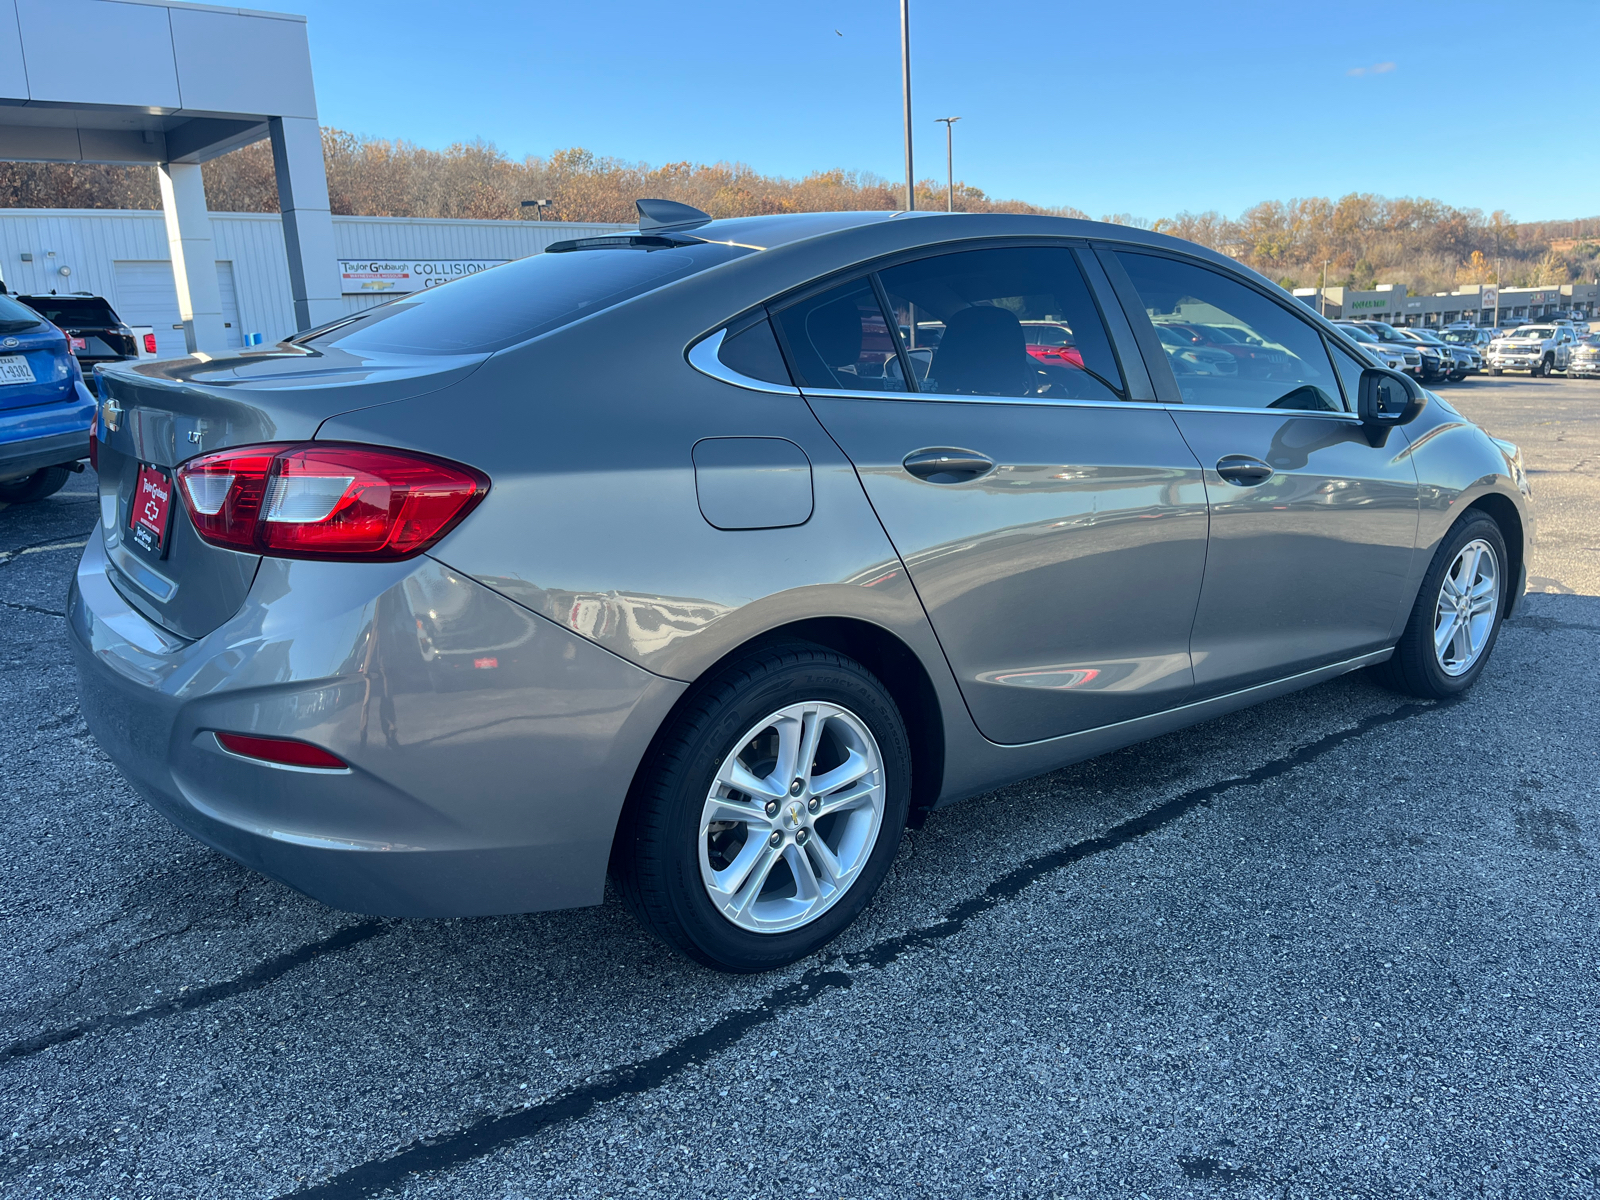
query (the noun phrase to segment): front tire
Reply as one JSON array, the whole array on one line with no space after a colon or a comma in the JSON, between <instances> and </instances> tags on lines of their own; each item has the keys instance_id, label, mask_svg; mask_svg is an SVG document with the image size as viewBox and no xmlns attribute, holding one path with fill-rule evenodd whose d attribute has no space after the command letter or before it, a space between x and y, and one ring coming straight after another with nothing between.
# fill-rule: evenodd
<instances>
[{"instance_id":1,"label":"front tire","mask_svg":"<svg viewBox=\"0 0 1600 1200\"><path fill-rule=\"evenodd\" d=\"M72 471L66 466L52 466L40 470L22 478L0 484L0 502L11 503L27 503L41 500L60 490L71 476Z\"/></svg>"},{"instance_id":2,"label":"front tire","mask_svg":"<svg viewBox=\"0 0 1600 1200\"><path fill-rule=\"evenodd\" d=\"M813 953L850 925L880 886L897 849L909 807L911 780L910 744L901 715L884 684L854 659L808 643L789 643L754 651L724 667L698 688L658 738L635 781L613 851L612 874L634 916L676 951L708 966L740 974L775 969Z\"/></svg>"},{"instance_id":3,"label":"front tire","mask_svg":"<svg viewBox=\"0 0 1600 1200\"><path fill-rule=\"evenodd\" d=\"M1486 514L1475 510L1462 519L1441 542L1422 584L1405 629L1391 659L1375 668L1379 680L1392 689L1416 697L1439 700L1459 695L1470 689L1484 670L1497 640L1511 584L1505 540L1498 523Z\"/></svg>"}]
</instances>

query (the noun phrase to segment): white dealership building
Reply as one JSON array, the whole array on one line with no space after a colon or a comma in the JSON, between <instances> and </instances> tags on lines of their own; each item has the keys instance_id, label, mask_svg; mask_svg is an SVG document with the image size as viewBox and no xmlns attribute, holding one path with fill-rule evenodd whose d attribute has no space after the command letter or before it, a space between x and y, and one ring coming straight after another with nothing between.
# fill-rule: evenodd
<instances>
[{"instance_id":1,"label":"white dealership building","mask_svg":"<svg viewBox=\"0 0 1600 1200\"><path fill-rule=\"evenodd\" d=\"M177 357L189 353L165 221L162 211L0 210L0 277L13 294L87 292L107 298L125 323L153 328L160 357ZM338 294L326 320L499 263L536 254L553 241L611 231L619 226L527 221L486 221L332 216L332 244L321 263ZM270 344L304 327L297 318L282 219L278 214L211 213L208 217L224 346L236 349L257 340Z\"/></svg>"}]
</instances>

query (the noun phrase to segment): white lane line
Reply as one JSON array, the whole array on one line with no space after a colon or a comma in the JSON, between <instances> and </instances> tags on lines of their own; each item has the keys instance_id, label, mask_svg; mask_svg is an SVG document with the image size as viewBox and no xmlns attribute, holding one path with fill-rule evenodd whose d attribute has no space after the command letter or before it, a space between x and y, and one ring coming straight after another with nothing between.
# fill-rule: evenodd
<instances>
[{"instance_id":1,"label":"white lane line","mask_svg":"<svg viewBox=\"0 0 1600 1200\"><path fill-rule=\"evenodd\" d=\"M0 565L14 558L24 555L71 549L80 549L86 546L87 539L74 542L65 542L25 548L21 550L12 552L0 552Z\"/></svg>"}]
</instances>

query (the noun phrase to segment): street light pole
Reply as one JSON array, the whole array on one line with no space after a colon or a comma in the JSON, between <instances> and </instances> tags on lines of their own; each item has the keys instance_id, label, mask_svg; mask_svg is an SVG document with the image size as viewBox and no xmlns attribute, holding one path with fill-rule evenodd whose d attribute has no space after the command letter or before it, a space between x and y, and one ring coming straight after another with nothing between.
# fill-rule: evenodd
<instances>
[{"instance_id":1,"label":"street light pole","mask_svg":"<svg viewBox=\"0 0 1600 1200\"><path fill-rule=\"evenodd\" d=\"M953 123L962 119L960 116L935 119L947 125L947 212L953 212L953 160L952 137Z\"/></svg>"},{"instance_id":2,"label":"street light pole","mask_svg":"<svg viewBox=\"0 0 1600 1200\"><path fill-rule=\"evenodd\" d=\"M1326 273L1331 260L1325 260L1322 269L1322 283L1319 292L1319 315L1326 316L1325 309Z\"/></svg>"},{"instance_id":3,"label":"street light pole","mask_svg":"<svg viewBox=\"0 0 1600 1200\"><path fill-rule=\"evenodd\" d=\"M909 37L909 0L900 0L901 24L905 156L906 178L906 211L915 211L913 155L910 48Z\"/></svg>"}]
</instances>

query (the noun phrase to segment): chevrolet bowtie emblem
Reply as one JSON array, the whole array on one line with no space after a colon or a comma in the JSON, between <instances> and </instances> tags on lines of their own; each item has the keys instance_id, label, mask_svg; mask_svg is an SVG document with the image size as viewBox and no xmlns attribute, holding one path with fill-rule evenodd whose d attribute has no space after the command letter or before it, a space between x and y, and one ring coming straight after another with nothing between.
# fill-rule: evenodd
<instances>
[{"instance_id":1,"label":"chevrolet bowtie emblem","mask_svg":"<svg viewBox=\"0 0 1600 1200\"><path fill-rule=\"evenodd\" d=\"M119 428L124 409L113 397L105 401L102 407L102 412L108 431L115 431Z\"/></svg>"}]
</instances>

